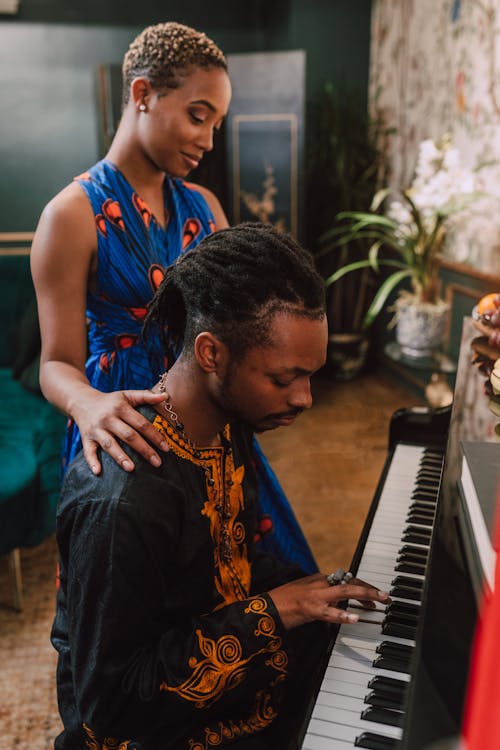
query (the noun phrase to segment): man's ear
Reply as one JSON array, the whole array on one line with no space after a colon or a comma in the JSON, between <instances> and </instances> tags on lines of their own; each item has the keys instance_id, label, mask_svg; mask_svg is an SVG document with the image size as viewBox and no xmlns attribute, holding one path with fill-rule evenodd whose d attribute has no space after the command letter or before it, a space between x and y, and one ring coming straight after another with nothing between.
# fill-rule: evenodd
<instances>
[{"instance_id":1,"label":"man's ear","mask_svg":"<svg viewBox=\"0 0 500 750\"><path fill-rule=\"evenodd\" d=\"M152 92L151 84L147 78L140 76L141 77L134 78L130 85L130 99L133 103L135 108L141 111L146 111L148 103L148 99Z\"/></svg>"},{"instance_id":2,"label":"man's ear","mask_svg":"<svg viewBox=\"0 0 500 750\"><path fill-rule=\"evenodd\" d=\"M194 349L194 354L199 365L206 373L215 372L219 372L226 367L229 356L228 348L223 342L210 332L202 332L195 338Z\"/></svg>"}]
</instances>

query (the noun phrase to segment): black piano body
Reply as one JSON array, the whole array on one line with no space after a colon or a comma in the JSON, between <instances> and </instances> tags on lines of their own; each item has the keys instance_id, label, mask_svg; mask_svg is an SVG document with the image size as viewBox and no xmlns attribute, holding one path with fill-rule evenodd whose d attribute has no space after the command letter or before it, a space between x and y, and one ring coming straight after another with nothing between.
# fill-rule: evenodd
<instances>
[{"instance_id":1,"label":"black piano body","mask_svg":"<svg viewBox=\"0 0 500 750\"><path fill-rule=\"evenodd\" d=\"M462 441L495 442L494 426L500 420L488 409L488 399L484 392L485 376L471 362L471 342L475 335L471 320L467 318L464 322L453 404L452 408L434 411L424 409L402 410L394 415L389 433L389 455L352 562L352 570L358 570L386 482L394 452L399 444L430 446L444 452L444 463L427 561L408 684L405 694L401 737L388 741L388 747L396 747L402 750L428 750L437 741L458 737L461 729L471 649L483 582L483 576L470 534L470 527L458 489L462 466ZM333 631L331 647L333 652L326 655L320 674L313 676L313 689L304 723L295 748L330 748L328 736L309 739L312 732L321 735L322 729L311 728L325 679L324 673L331 664L339 633L338 627ZM356 739L366 734L366 744L332 739L331 747L371 747L370 731L354 732ZM375 729L373 748L379 748Z\"/></svg>"}]
</instances>

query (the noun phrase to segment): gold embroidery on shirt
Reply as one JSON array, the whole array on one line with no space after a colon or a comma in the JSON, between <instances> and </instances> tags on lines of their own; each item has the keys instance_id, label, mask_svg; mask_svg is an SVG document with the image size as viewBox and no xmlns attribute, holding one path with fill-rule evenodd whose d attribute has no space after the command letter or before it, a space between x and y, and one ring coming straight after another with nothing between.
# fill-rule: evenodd
<instances>
[{"instance_id":1,"label":"gold embroidery on shirt","mask_svg":"<svg viewBox=\"0 0 500 750\"><path fill-rule=\"evenodd\" d=\"M216 728L205 727L204 732L204 737L200 740L190 739L188 745L190 750L204 750L221 745L223 742L233 740L244 736L253 734L268 727L277 716L278 712L272 707L271 702L272 698L269 692L263 691L257 693L253 711L246 720L231 721L226 724L219 722Z\"/></svg>"},{"instance_id":2,"label":"gold embroidery on shirt","mask_svg":"<svg viewBox=\"0 0 500 750\"><path fill-rule=\"evenodd\" d=\"M235 688L245 679L248 665L255 657L265 653L270 655L265 663L279 673L283 679L286 674L288 660L286 652L280 650L283 641L275 633L276 624L273 617L266 613L267 603L263 597L256 597L250 601L245 613L262 614L254 631L255 636L268 639L263 647L244 659L241 643L235 636L225 635L216 640L203 636L200 629L196 630L200 651L204 658L199 659L193 655L189 660L188 665L192 670L191 676L180 685L174 687L162 682L159 689L175 693L180 697L193 702L196 708L205 708L217 701L224 693Z\"/></svg>"},{"instance_id":3,"label":"gold embroidery on shirt","mask_svg":"<svg viewBox=\"0 0 500 750\"><path fill-rule=\"evenodd\" d=\"M243 484L244 474L244 465L235 468L232 452L226 453L223 468L224 449L220 447L197 449L187 444L166 419L158 415L152 424L164 435L174 454L203 468L206 475L206 500L202 513L209 519L210 531L214 549L215 587L221 598L217 608L248 598L250 590L251 574L251 567L248 557L244 525L237 519L244 506ZM230 559L224 559L223 525L229 535ZM223 524L221 514L225 504L228 516ZM228 424L225 429L225 438L230 441L230 430ZM225 492L228 500L223 503Z\"/></svg>"},{"instance_id":4,"label":"gold embroidery on shirt","mask_svg":"<svg viewBox=\"0 0 500 750\"><path fill-rule=\"evenodd\" d=\"M113 738L107 738L100 744L93 730L84 723L82 725L88 739L84 742L89 750L127 750L130 744L131 740L117 740Z\"/></svg>"}]
</instances>

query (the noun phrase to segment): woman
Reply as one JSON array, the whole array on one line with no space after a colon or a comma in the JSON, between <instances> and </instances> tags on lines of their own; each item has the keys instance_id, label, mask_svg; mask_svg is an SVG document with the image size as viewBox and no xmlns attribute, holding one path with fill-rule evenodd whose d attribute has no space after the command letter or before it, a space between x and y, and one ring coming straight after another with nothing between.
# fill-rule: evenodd
<instances>
[{"instance_id":1,"label":"woman","mask_svg":"<svg viewBox=\"0 0 500 750\"><path fill-rule=\"evenodd\" d=\"M213 146L214 133L219 129L228 110L231 90L224 53L204 34L175 22L147 27L131 44L123 62L123 103L121 120L107 156L61 191L43 210L32 247L32 271L38 302L42 340L40 384L46 398L70 416L63 462L65 467L82 446L92 472L100 473L99 449L105 450L128 472L135 468L117 440L127 443L157 467L162 461L156 449L167 449L158 432L133 408L141 403L155 403L162 399L148 390L166 367L160 346L147 349L140 336L147 305L163 277L163 270L180 254L196 246L207 233L229 226L219 201L209 190L183 181ZM268 495L275 515L276 500L272 496L279 493L287 528L276 525L275 534L291 549L283 553L312 573L316 566L273 473L256 445L256 459L262 479L263 503Z\"/></svg>"}]
</instances>

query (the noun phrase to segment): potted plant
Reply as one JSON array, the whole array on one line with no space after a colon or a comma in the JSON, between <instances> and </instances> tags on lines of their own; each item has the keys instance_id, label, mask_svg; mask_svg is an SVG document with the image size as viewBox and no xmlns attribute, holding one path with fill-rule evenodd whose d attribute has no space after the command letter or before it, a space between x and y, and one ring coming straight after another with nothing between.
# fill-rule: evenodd
<instances>
[{"instance_id":1,"label":"potted plant","mask_svg":"<svg viewBox=\"0 0 500 750\"><path fill-rule=\"evenodd\" d=\"M336 253L324 253L318 240L331 227L337 212L362 210L368 205L386 173L386 163L383 146L384 138L390 131L368 115L363 96L335 89L331 83L327 83L317 104L313 119L315 126L310 139L307 162L307 231L308 245L314 251L318 269L325 279L346 263L366 257L367 243L362 237L345 244ZM375 288L370 269L362 269L342 278L336 285L328 285L327 303L329 330L328 373L337 380L351 379L361 371L365 364L369 347L369 338L362 324L365 313L371 303Z\"/></svg>"},{"instance_id":2,"label":"potted plant","mask_svg":"<svg viewBox=\"0 0 500 750\"><path fill-rule=\"evenodd\" d=\"M338 213L336 225L322 236L320 255L337 254L354 241L362 239L367 242L365 257L342 265L326 279L326 285L331 286L347 275L362 269L370 269L380 275L381 281L374 297L363 318L362 327L366 331L385 307L390 294L408 279L410 289L400 289L394 305L397 340L404 354L411 356L427 356L441 346L448 308L440 296L439 263L443 253L445 235L451 218L466 209L483 194L477 191L475 173L462 167L457 149L453 147L449 137L444 137L438 144L426 139L420 144L415 175L410 187L395 196L389 187L376 192L369 211L345 211Z\"/></svg>"}]
</instances>

